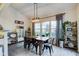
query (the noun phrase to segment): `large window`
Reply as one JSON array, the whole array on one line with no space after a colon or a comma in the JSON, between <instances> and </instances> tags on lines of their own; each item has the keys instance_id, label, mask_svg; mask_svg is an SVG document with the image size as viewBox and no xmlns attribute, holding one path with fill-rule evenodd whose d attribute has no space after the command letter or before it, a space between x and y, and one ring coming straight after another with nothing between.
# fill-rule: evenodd
<instances>
[{"instance_id":1,"label":"large window","mask_svg":"<svg viewBox=\"0 0 79 59\"><path fill-rule=\"evenodd\" d=\"M35 36L39 36L48 37L54 37L55 39L56 35L56 21L46 21L48 22L36 23L35 23L34 27L35 25L34 29L35 27Z\"/></svg>"}]
</instances>

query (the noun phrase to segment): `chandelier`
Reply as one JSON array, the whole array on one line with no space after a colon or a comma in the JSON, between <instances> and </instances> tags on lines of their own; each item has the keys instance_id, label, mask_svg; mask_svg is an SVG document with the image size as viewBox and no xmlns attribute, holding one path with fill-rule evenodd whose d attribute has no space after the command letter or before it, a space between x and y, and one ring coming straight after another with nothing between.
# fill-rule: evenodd
<instances>
[{"instance_id":1,"label":"chandelier","mask_svg":"<svg viewBox=\"0 0 79 59\"><path fill-rule=\"evenodd\" d=\"M36 3L34 3L34 19L33 17L32 22L39 22L38 11L38 4Z\"/></svg>"}]
</instances>

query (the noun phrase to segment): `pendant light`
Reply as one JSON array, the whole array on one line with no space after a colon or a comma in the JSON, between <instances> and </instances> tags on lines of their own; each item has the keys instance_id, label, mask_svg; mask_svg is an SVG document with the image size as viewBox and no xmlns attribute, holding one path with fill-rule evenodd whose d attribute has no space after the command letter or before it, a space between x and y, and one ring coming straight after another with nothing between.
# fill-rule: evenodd
<instances>
[{"instance_id":1,"label":"pendant light","mask_svg":"<svg viewBox=\"0 0 79 59\"><path fill-rule=\"evenodd\" d=\"M34 3L34 19L33 17L32 22L39 22L38 11L38 4L36 3Z\"/></svg>"}]
</instances>

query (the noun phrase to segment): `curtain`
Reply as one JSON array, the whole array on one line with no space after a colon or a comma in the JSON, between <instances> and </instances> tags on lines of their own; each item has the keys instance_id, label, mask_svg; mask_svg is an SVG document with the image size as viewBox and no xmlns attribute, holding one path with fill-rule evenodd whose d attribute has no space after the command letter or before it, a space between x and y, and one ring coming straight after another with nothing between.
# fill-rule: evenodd
<instances>
[{"instance_id":1,"label":"curtain","mask_svg":"<svg viewBox=\"0 0 79 59\"><path fill-rule=\"evenodd\" d=\"M34 25L34 23L32 23L32 36L35 36Z\"/></svg>"},{"instance_id":2,"label":"curtain","mask_svg":"<svg viewBox=\"0 0 79 59\"><path fill-rule=\"evenodd\" d=\"M63 34L63 30L62 26L63 22L63 14L59 14L57 15L56 16L57 25L56 30L56 45L59 46L59 39L62 39Z\"/></svg>"}]
</instances>

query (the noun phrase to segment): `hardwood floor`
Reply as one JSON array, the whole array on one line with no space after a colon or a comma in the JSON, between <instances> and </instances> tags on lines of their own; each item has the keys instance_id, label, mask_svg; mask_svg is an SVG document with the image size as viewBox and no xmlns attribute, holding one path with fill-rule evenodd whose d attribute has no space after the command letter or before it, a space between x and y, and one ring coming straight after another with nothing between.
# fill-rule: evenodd
<instances>
[{"instance_id":1,"label":"hardwood floor","mask_svg":"<svg viewBox=\"0 0 79 59\"><path fill-rule=\"evenodd\" d=\"M10 46L9 47L9 56L39 56L39 54L36 55L34 49L33 50L31 49L32 50L24 49L23 44L24 43L20 43ZM55 46L53 46L54 52L52 52L52 56L79 56L79 53L76 53L75 51L64 48L60 48ZM48 49L44 51L42 55L43 56L50 56L49 51Z\"/></svg>"}]
</instances>

